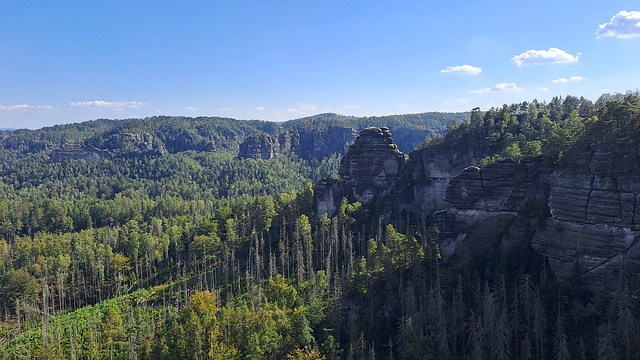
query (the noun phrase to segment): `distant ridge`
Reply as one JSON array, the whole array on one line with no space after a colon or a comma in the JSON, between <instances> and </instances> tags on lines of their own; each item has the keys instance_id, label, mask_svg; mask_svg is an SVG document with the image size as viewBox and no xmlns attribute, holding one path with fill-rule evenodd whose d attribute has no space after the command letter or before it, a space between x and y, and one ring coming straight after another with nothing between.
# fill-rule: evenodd
<instances>
[{"instance_id":1,"label":"distant ridge","mask_svg":"<svg viewBox=\"0 0 640 360\"><path fill-rule=\"evenodd\" d=\"M8 128L0 128L0 131L14 131L18 129Z\"/></svg>"}]
</instances>

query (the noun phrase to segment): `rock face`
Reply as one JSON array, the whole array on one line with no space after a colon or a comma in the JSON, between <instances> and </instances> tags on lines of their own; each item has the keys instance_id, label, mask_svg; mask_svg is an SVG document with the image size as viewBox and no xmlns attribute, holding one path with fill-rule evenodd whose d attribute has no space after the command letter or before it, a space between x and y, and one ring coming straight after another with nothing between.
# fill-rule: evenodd
<instances>
[{"instance_id":1,"label":"rock face","mask_svg":"<svg viewBox=\"0 0 640 360\"><path fill-rule=\"evenodd\" d=\"M342 127L331 127L322 132L309 132L305 131L299 132L288 132L280 136L281 143L289 143L289 150L302 158L308 160L316 158L321 158L332 155L334 153L346 154L349 148L349 145L354 143L357 134L354 129Z\"/></svg>"},{"instance_id":2,"label":"rock face","mask_svg":"<svg viewBox=\"0 0 640 360\"><path fill-rule=\"evenodd\" d=\"M531 248L544 259L558 279L565 280L578 276L591 289L613 293L619 284L621 273L640 274L640 217L638 199L640 192L640 170L616 166L625 155L617 151L594 151L590 158L568 168L551 168L541 159L527 159L518 164L505 160L482 168L469 167L450 181L445 197L445 209L435 214L441 233L441 250L444 257L451 256L460 242L474 253L482 253L496 247L510 247L514 241L530 241ZM523 218L534 213L541 221L527 238L523 232Z\"/></svg>"},{"instance_id":3,"label":"rock face","mask_svg":"<svg viewBox=\"0 0 640 360\"><path fill-rule=\"evenodd\" d=\"M114 132L109 134L99 148L103 149L116 156L121 156L131 158L138 158L148 156L161 156L167 154L168 152L164 144L151 133L147 132L133 133L135 132Z\"/></svg>"},{"instance_id":4,"label":"rock face","mask_svg":"<svg viewBox=\"0 0 640 360\"><path fill-rule=\"evenodd\" d=\"M517 221L521 212L529 212L547 201L549 190L545 180L552 171L541 158L525 159L519 165L508 159L487 166L481 169L472 165L450 181L445 197L445 209L435 214L441 233L441 250L444 257L451 256L459 243L464 243L473 253L482 253L496 246L509 246L508 242L513 234L512 225L521 224ZM543 211L548 213L543 204Z\"/></svg>"},{"instance_id":5,"label":"rock face","mask_svg":"<svg viewBox=\"0 0 640 360\"><path fill-rule=\"evenodd\" d=\"M247 158L268 160L273 158L281 152L280 148L280 144L277 138L275 138L267 134L262 133L250 136L241 143L239 147L240 148L238 156L241 158Z\"/></svg>"},{"instance_id":6,"label":"rock face","mask_svg":"<svg viewBox=\"0 0 640 360\"><path fill-rule=\"evenodd\" d=\"M467 150L426 148L421 150L416 150L410 153L409 159L403 167L400 176L401 180L396 185L394 191L394 203L397 211L407 211L423 217L428 216L433 212L444 208L445 193L450 180L464 170L468 166L477 164L483 156Z\"/></svg>"},{"instance_id":7,"label":"rock face","mask_svg":"<svg viewBox=\"0 0 640 360\"><path fill-rule=\"evenodd\" d=\"M377 197L389 195L397 179L400 167L404 161L404 154L399 151L391 138L391 133L387 127L381 128L368 128L362 131L354 144L342 159L339 174L342 180L343 188L343 194L352 201L358 201L364 204L370 203Z\"/></svg>"},{"instance_id":8,"label":"rock face","mask_svg":"<svg viewBox=\"0 0 640 360\"><path fill-rule=\"evenodd\" d=\"M596 151L583 163L569 168L558 170L551 174L547 180L550 186L549 205L551 216L546 222L545 226L536 232L532 242L533 249L547 259L556 276L564 279L574 276L580 276L590 287L612 292L619 281L621 272L640 273L640 267L640 218L638 198L640 194L640 170L625 165L623 159L636 156L634 148L629 151Z\"/></svg>"},{"instance_id":9,"label":"rock face","mask_svg":"<svg viewBox=\"0 0 640 360\"><path fill-rule=\"evenodd\" d=\"M162 139L167 149L170 153L174 153L191 150L206 152L215 152L216 148L215 143L211 136L204 137L194 130L183 130L178 132L174 132L171 136L164 136ZM165 135L162 132L161 135Z\"/></svg>"},{"instance_id":10,"label":"rock face","mask_svg":"<svg viewBox=\"0 0 640 360\"><path fill-rule=\"evenodd\" d=\"M355 132L352 128L336 127L331 127L323 131L287 131L281 134L277 137L263 133L247 137L240 145L240 151L238 155L240 158L269 159L279 155L287 155L294 154L305 160L317 159L329 156L335 153L345 154L350 144L354 143L356 136Z\"/></svg>"},{"instance_id":11,"label":"rock face","mask_svg":"<svg viewBox=\"0 0 640 360\"><path fill-rule=\"evenodd\" d=\"M340 204L342 197L346 197L350 202L359 202L363 204L369 204L377 199L390 195L397 181L400 168L404 161L404 154L399 151L393 142L389 129L385 127L381 128L370 127L360 132L359 136L342 159L339 171L340 180L324 180L315 187L317 216L325 214L332 217Z\"/></svg>"},{"instance_id":12,"label":"rock face","mask_svg":"<svg viewBox=\"0 0 640 360\"><path fill-rule=\"evenodd\" d=\"M481 156L460 150L428 149L412 152L409 161L402 163L403 155L392 145L388 129L369 128L363 131L342 161L339 180L325 180L316 185L316 209L318 216L335 214L342 197L368 205L380 200L394 212L405 211L420 217L432 215L440 231L440 248L443 259L451 258L460 244L479 256L495 249L508 249L512 246L524 244L542 258L559 280L566 280L578 275L590 289L615 292L622 274L640 274L640 153L639 149L598 150L571 166L550 165L542 158L527 158L517 163L510 160L502 160L480 168L473 166ZM633 290L640 297L640 283Z\"/></svg>"},{"instance_id":13,"label":"rock face","mask_svg":"<svg viewBox=\"0 0 640 360\"><path fill-rule=\"evenodd\" d=\"M50 159L55 162L58 162L66 160L79 160L92 161L110 157L111 155L107 152L99 149L79 146L80 145L70 146L67 145L60 149L52 151L50 155Z\"/></svg>"}]
</instances>

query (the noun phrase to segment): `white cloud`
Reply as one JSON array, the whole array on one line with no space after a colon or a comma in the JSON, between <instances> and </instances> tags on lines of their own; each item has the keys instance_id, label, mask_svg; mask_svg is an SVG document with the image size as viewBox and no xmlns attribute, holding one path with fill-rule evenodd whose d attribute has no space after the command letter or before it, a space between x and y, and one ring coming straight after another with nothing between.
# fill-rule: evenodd
<instances>
[{"instance_id":1,"label":"white cloud","mask_svg":"<svg viewBox=\"0 0 640 360\"><path fill-rule=\"evenodd\" d=\"M218 108L217 111L230 111L234 110L230 107L227 107L223 108Z\"/></svg>"},{"instance_id":2,"label":"white cloud","mask_svg":"<svg viewBox=\"0 0 640 360\"><path fill-rule=\"evenodd\" d=\"M486 88L475 90L470 91L470 93L489 93L493 92L512 91L516 91L525 90L525 88L523 88L517 87L515 83L500 83L488 88Z\"/></svg>"},{"instance_id":3,"label":"white cloud","mask_svg":"<svg viewBox=\"0 0 640 360\"><path fill-rule=\"evenodd\" d=\"M298 111L297 109L292 107L293 108L289 108L285 111L293 113L297 113Z\"/></svg>"},{"instance_id":4,"label":"white cloud","mask_svg":"<svg viewBox=\"0 0 640 360\"><path fill-rule=\"evenodd\" d=\"M105 108L120 111L126 109L136 109L140 107L150 105L147 103L133 101L123 102L114 102L99 100L94 101L76 102L71 102L69 106L75 107L98 108Z\"/></svg>"},{"instance_id":5,"label":"white cloud","mask_svg":"<svg viewBox=\"0 0 640 360\"><path fill-rule=\"evenodd\" d=\"M196 111L196 108L192 107L186 107L183 109L190 111Z\"/></svg>"},{"instance_id":6,"label":"white cloud","mask_svg":"<svg viewBox=\"0 0 640 360\"><path fill-rule=\"evenodd\" d=\"M317 107L315 105L311 104L304 103L300 103L300 109L302 110L309 111L313 111L317 110Z\"/></svg>"},{"instance_id":7,"label":"white cloud","mask_svg":"<svg viewBox=\"0 0 640 360\"><path fill-rule=\"evenodd\" d=\"M145 106L149 104L147 103L145 103L133 101L129 101L126 105L125 107L130 108L134 108L136 109L140 107L141 106ZM118 102L117 104L119 104Z\"/></svg>"},{"instance_id":8,"label":"white cloud","mask_svg":"<svg viewBox=\"0 0 640 360\"><path fill-rule=\"evenodd\" d=\"M17 110L24 110L34 108L34 106L29 105L25 104L22 104L18 105L14 105L6 106L0 105L0 110L12 111Z\"/></svg>"},{"instance_id":9,"label":"white cloud","mask_svg":"<svg viewBox=\"0 0 640 360\"><path fill-rule=\"evenodd\" d=\"M264 111L264 107L256 107L255 109L259 111Z\"/></svg>"},{"instance_id":10,"label":"white cloud","mask_svg":"<svg viewBox=\"0 0 640 360\"><path fill-rule=\"evenodd\" d=\"M566 63L577 62L580 53L574 56L560 49L551 47L547 50L529 50L519 55L515 56L510 60L519 66L532 64L537 65L541 64L562 63Z\"/></svg>"},{"instance_id":11,"label":"white cloud","mask_svg":"<svg viewBox=\"0 0 640 360\"><path fill-rule=\"evenodd\" d=\"M348 105L343 107L346 109L358 109L361 107L357 105Z\"/></svg>"},{"instance_id":12,"label":"white cloud","mask_svg":"<svg viewBox=\"0 0 640 360\"><path fill-rule=\"evenodd\" d=\"M398 107L404 108L408 106L408 104L400 103L402 104L398 104Z\"/></svg>"},{"instance_id":13,"label":"white cloud","mask_svg":"<svg viewBox=\"0 0 640 360\"><path fill-rule=\"evenodd\" d=\"M584 80L584 78L580 76L573 76L569 78L562 78L554 80L552 80L552 83L562 83L575 82L579 82Z\"/></svg>"},{"instance_id":14,"label":"white cloud","mask_svg":"<svg viewBox=\"0 0 640 360\"><path fill-rule=\"evenodd\" d=\"M545 87L541 87L537 89L540 91L546 91L544 92L549 91L551 91L547 88Z\"/></svg>"},{"instance_id":15,"label":"white cloud","mask_svg":"<svg viewBox=\"0 0 640 360\"><path fill-rule=\"evenodd\" d=\"M448 73L462 75L474 75L478 74L482 72L482 70L480 67L476 67L469 65L463 65L461 66L452 66L445 68L447 69L440 70L441 73Z\"/></svg>"},{"instance_id":16,"label":"white cloud","mask_svg":"<svg viewBox=\"0 0 640 360\"><path fill-rule=\"evenodd\" d=\"M596 35L604 37L631 38L640 36L640 11L621 11L613 16L610 22L600 25L596 33Z\"/></svg>"},{"instance_id":17,"label":"white cloud","mask_svg":"<svg viewBox=\"0 0 640 360\"><path fill-rule=\"evenodd\" d=\"M95 101L77 102L71 102L70 105L76 107L112 107L114 103L110 102L98 100Z\"/></svg>"},{"instance_id":18,"label":"white cloud","mask_svg":"<svg viewBox=\"0 0 640 360\"><path fill-rule=\"evenodd\" d=\"M466 103L469 102L465 99L457 99L456 102L459 103Z\"/></svg>"},{"instance_id":19,"label":"white cloud","mask_svg":"<svg viewBox=\"0 0 640 360\"><path fill-rule=\"evenodd\" d=\"M33 109L42 110L53 110L54 108L53 106L47 105L36 105L38 106L24 104L21 104L17 105L12 105L8 106L0 105L0 111L14 111L29 110Z\"/></svg>"}]
</instances>

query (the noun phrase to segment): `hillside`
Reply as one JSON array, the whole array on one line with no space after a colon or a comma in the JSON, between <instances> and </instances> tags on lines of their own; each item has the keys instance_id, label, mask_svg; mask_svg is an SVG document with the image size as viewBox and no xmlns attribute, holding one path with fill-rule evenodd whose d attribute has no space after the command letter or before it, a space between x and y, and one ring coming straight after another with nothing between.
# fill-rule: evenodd
<instances>
[{"instance_id":1,"label":"hillside","mask_svg":"<svg viewBox=\"0 0 640 360\"><path fill-rule=\"evenodd\" d=\"M635 358L639 355L635 244L635 205L640 108L637 96L596 104L572 97L472 111L468 119L458 119L442 137L435 128L422 147L405 156L391 116L383 124L329 115L282 124L189 119L170 120L174 130L162 135L163 120L97 121L29 132L18 131L18 138L5 137L0 182L0 300L4 310L0 327L0 353L4 358L275 359L476 359ZM359 135L346 154L306 159L284 140L352 127ZM277 149L268 160L237 157L246 139ZM108 151L100 158L51 160L54 151ZM183 150L175 129L190 126L197 130L181 144L204 144L205 148ZM198 131L199 122L217 124L217 135ZM591 272L584 261L599 261L597 255L610 262ZM630 240L628 249L613 244L617 239Z\"/></svg>"}]
</instances>

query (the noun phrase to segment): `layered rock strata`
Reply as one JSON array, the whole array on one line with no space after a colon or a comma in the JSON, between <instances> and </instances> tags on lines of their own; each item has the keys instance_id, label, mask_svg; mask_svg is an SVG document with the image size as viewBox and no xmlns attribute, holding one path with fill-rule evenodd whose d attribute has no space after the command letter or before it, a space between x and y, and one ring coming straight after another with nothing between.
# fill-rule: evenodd
<instances>
[{"instance_id":1,"label":"layered rock strata","mask_svg":"<svg viewBox=\"0 0 640 360\"><path fill-rule=\"evenodd\" d=\"M240 145L240 149L238 157L243 158L263 159L267 160L279 155L287 155L294 154L305 160L317 159L329 156L335 153L344 154L347 152L349 145L353 143L356 137L355 131L351 128L335 127L331 127L323 131L288 131L283 133L276 137L265 133L248 136Z\"/></svg>"},{"instance_id":2,"label":"layered rock strata","mask_svg":"<svg viewBox=\"0 0 640 360\"><path fill-rule=\"evenodd\" d=\"M342 197L368 205L380 199L391 212L406 211L422 217L432 215L440 230L440 248L444 259L451 258L460 244L479 256L495 249L524 244L542 258L558 279L564 280L579 276L590 289L615 292L623 275L640 273L640 152L635 149L597 150L571 166L549 165L544 158L529 158L517 163L506 159L480 168L473 166L480 157L468 151L432 148L412 152L409 161L402 163L403 155L392 146L388 129L369 128L362 132L341 163L340 180L325 180L316 185L316 208L318 216L335 214ZM640 296L640 283L632 290Z\"/></svg>"},{"instance_id":3,"label":"layered rock strata","mask_svg":"<svg viewBox=\"0 0 640 360\"><path fill-rule=\"evenodd\" d=\"M281 151L278 139L267 134L258 134L247 137L239 146L239 152L238 156L241 158L261 159L266 160L271 159L278 155Z\"/></svg>"},{"instance_id":4,"label":"layered rock strata","mask_svg":"<svg viewBox=\"0 0 640 360\"><path fill-rule=\"evenodd\" d=\"M626 166L623 159L636 156L633 151L622 152L597 150L584 162L568 168L557 170L548 177L550 187L549 206L551 216L542 228L537 231L532 241L532 248L539 254L545 257L556 276L564 280L579 275L591 288L609 291L614 291L624 273L640 273L640 209L638 198L640 191L640 172L637 168Z\"/></svg>"},{"instance_id":5,"label":"layered rock strata","mask_svg":"<svg viewBox=\"0 0 640 360\"><path fill-rule=\"evenodd\" d=\"M342 159L339 172L341 180L325 180L316 185L316 210L319 217L326 213L329 217L334 215L341 202L342 197L346 197L350 202L359 202L363 204L370 204L375 200L390 195L397 181L400 168L404 161L404 154L398 150L392 139L389 129L385 127L380 128L370 127L361 131L358 137L347 153Z\"/></svg>"}]
</instances>

